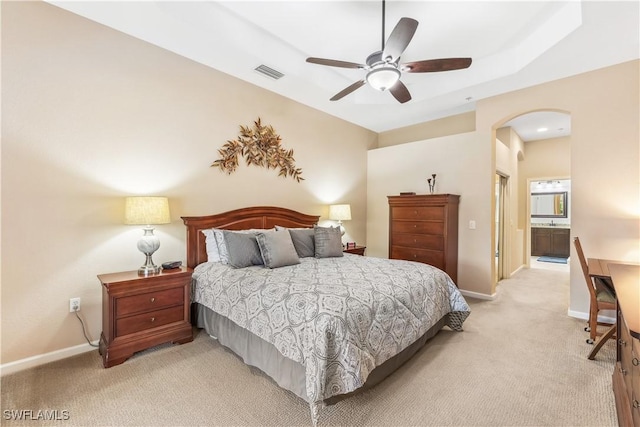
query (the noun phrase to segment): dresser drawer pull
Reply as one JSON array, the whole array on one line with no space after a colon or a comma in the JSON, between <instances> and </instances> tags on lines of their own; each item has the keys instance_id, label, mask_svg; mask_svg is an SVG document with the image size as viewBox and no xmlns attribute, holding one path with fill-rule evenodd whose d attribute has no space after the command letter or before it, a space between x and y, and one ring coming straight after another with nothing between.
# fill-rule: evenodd
<instances>
[{"instance_id":1,"label":"dresser drawer pull","mask_svg":"<svg viewBox=\"0 0 640 427\"><path fill-rule=\"evenodd\" d=\"M155 297L151 297L150 300L151 303L155 302Z\"/></svg>"},{"instance_id":2,"label":"dresser drawer pull","mask_svg":"<svg viewBox=\"0 0 640 427\"><path fill-rule=\"evenodd\" d=\"M626 341L625 341L621 338L619 339L618 340L618 344L621 346L626 346Z\"/></svg>"},{"instance_id":3,"label":"dresser drawer pull","mask_svg":"<svg viewBox=\"0 0 640 427\"><path fill-rule=\"evenodd\" d=\"M414 224L414 228L417 228L417 224Z\"/></svg>"},{"instance_id":4,"label":"dresser drawer pull","mask_svg":"<svg viewBox=\"0 0 640 427\"><path fill-rule=\"evenodd\" d=\"M152 317L151 320L152 323L155 322L155 317Z\"/></svg>"},{"instance_id":5,"label":"dresser drawer pull","mask_svg":"<svg viewBox=\"0 0 640 427\"><path fill-rule=\"evenodd\" d=\"M637 409L640 408L640 402L637 402L639 401L634 399L633 403L633 407Z\"/></svg>"},{"instance_id":6,"label":"dresser drawer pull","mask_svg":"<svg viewBox=\"0 0 640 427\"><path fill-rule=\"evenodd\" d=\"M637 358L635 356L632 360L632 364L635 366L639 366L640 364L640 360Z\"/></svg>"},{"instance_id":7,"label":"dresser drawer pull","mask_svg":"<svg viewBox=\"0 0 640 427\"><path fill-rule=\"evenodd\" d=\"M417 258L417 254L413 254L413 257L416 258Z\"/></svg>"},{"instance_id":8,"label":"dresser drawer pull","mask_svg":"<svg viewBox=\"0 0 640 427\"><path fill-rule=\"evenodd\" d=\"M627 370L621 367L620 366L619 371L623 376L626 376L627 374Z\"/></svg>"}]
</instances>

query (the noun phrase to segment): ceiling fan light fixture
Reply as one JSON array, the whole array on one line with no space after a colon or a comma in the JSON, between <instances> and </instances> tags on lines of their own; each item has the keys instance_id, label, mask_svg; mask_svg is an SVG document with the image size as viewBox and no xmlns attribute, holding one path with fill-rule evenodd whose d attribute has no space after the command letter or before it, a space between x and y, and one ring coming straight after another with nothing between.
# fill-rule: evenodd
<instances>
[{"instance_id":1,"label":"ceiling fan light fixture","mask_svg":"<svg viewBox=\"0 0 640 427\"><path fill-rule=\"evenodd\" d=\"M375 89L381 91L387 90L393 86L400 79L401 73L397 68L393 67L379 67L372 70L366 75L366 79L369 84Z\"/></svg>"}]
</instances>

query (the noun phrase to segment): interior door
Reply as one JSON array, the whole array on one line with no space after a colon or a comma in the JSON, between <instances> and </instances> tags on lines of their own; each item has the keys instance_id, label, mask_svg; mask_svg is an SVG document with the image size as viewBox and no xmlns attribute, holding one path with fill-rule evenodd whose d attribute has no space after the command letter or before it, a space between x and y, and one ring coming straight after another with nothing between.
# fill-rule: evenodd
<instances>
[{"instance_id":1,"label":"interior door","mask_svg":"<svg viewBox=\"0 0 640 427\"><path fill-rule=\"evenodd\" d=\"M496 232L495 240L496 244L495 250L496 266L496 280L499 281L508 277L508 272L506 272L507 262L507 232L506 227L508 226L506 205L508 177L497 173L495 178L496 220L495 228Z\"/></svg>"}]
</instances>

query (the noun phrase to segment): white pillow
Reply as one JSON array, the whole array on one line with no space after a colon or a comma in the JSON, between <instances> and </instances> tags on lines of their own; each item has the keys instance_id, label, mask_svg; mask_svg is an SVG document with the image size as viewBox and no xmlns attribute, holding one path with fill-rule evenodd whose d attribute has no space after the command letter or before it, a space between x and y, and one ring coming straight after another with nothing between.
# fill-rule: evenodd
<instances>
[{"instance_id":1,"label":"white pillow","mask_svg":"<svg viewBox=\"0 0 640 427\"><path fill-rule=\"evenodd\" d=\"M205 230L201 230L205 237L205 242L208 262L221 262L221 259L216 238L215 237L214 229L209 229Z\"/></svg>"}]
</instances>

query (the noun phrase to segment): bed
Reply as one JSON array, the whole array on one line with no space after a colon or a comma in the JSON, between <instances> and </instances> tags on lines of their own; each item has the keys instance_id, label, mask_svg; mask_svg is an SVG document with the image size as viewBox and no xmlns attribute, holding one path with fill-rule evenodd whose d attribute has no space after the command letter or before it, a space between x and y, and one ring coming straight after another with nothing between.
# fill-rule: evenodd
<instances>
[{"instance_id":1,"label":"bed","mask_svg":"<svg viewBox=\"0 0 640 427\"><path fill-rule=\"evenodd\" d=\"M321 408L379 383L415 354L426 342L445 326L460 332L470 308L451 279L442 271L426 264L345 254L320 258L302 255L294 264L270 269L262 265L241 265L240 269L221 262L210 262L212 254L207 252L207 234L213 230L274 230L307 233L317 224L320 217L278 207L250 207L209 216L182 217L187 229L187 265L194 269L192 291L192 317L194 325L201 328L252 366L259 368L280 386L292 392L309 403L313 425L317 424ZM240 238L240 233L225 233L226 237Z\"/></svg>"}]
</instances>

